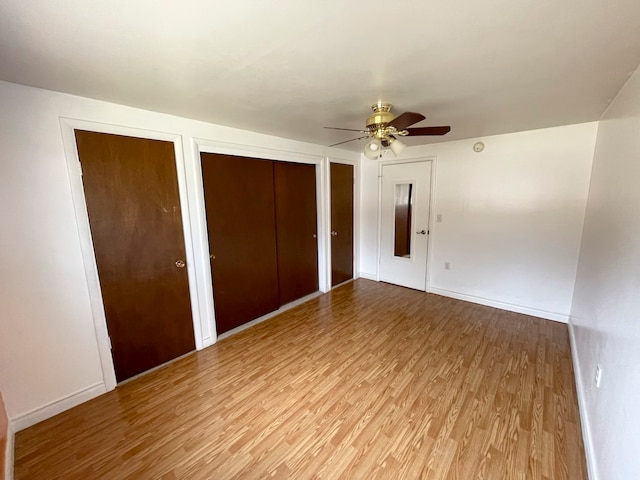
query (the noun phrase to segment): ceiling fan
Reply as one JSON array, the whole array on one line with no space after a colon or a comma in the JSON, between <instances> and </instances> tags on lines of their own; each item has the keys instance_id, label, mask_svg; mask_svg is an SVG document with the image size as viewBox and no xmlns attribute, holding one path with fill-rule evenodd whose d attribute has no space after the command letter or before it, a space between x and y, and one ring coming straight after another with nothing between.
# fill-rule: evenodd
<instances>
[{"instance_id":1,"label":"ceiling fan","mask_svg":"<svg viewBox=\"0 0 640 480\"><path fill-rule=\"evenodd\" d=\"M443 126L408 128L408 127L425 119L424 115L413 112L405 112L396 117L391 111L392 104L380 102L371 106L374 113L367 118L366 125L366 130L362 130L332 127L323 127L329 129L358 132L365 135L360 137L329 145L334 146L366 138L373 139L365 145L364 153L367 158L374 160L380 157L385 149L390 149L396 156L407 146L396 137L444 135L451 130L451 126Z\"/></svg>"}]
</instances>

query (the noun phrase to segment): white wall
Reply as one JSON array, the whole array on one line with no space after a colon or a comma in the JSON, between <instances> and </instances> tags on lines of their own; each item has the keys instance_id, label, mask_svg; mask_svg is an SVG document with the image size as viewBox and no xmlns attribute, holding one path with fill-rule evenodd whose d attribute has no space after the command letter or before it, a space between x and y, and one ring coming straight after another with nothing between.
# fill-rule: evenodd
<instances>
[{"instance_id":1,"label":"white wall","mask_svg":"<svg viewBox=\"0 0 640 480\"><path fill-rule=\"evenodd\" d=\"M574 358L583 418L583 428L587 436L592 480L640 479L640 203L640 68L620 92L604 116L599 127L574 298L571 314L570 329L573 338ZM596 390L594 380L597 363L603 368L600 388Z\"/></svg>"},{"instance_id":2,"label":"white wall","mask_svg":"<svg viewBox=\"0 0 640 480\"><path fill-rule=\"evenodd\" d=\"M205 231L199 195L199 162L194 139L199 139L201 144L225 142L227 150L257 151L277 157L284 151L291 160L298 154L322 158L327 156L357 161L358 154L205 123L93 100L0 82L0 310L0 388L3 392L9 417L19 429L104 391L105 385L92 313L82 254L61 130L60 117L64 117L152 131L182 135L188 195L188 217L184 220L191 223L193 242L188 248L195 252L196 268L200 268L197 297L204 302L210 273L204 271L207 260ZM202 320L203 336L211 335L211 317ZM198 314L205 315L207 310L203 307Z\"/></svg>"},{"instance_id":3,"label":"white wall","mask_svg":"<svg viewBox=\"0 0 640 480\"><path fill-rule=\"evenodd\" d=\"M430 291L459 298L561 321L567 321L572 297L597 127L597 122L489 137L406 148L401 158L436 158L433 213L442 215L442 223L431 222ZM366 277L375 277L377 273L377 244L378 162L363 159L361 166L361 212L360 273ZM481 139L486 145L483 152L475 153L471 147ZM444 262L450 262L451 270L444 270ZM389 160L392 154L387 154L382 160Z\"/></svg>"}]
</instances>

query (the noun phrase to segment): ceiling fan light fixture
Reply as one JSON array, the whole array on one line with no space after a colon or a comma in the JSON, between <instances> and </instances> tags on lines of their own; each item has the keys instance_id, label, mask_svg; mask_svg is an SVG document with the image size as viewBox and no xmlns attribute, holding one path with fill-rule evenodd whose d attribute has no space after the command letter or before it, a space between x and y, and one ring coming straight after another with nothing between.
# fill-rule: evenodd
<instances>
[{"instance_id":1,"label":"ceiling fan light fixture","mask_svg":"<svg viewBox=\"0 0 640 480\"><path fill-rule=\"evenodd\" d=\"M397 156L406 148L406 144L405 144L397 139L390 139L390 143L389 146L395 156Z\"/></svg>"},{"instance_id":2,"label":"ceiling fan light fixture","mask_svg":"<svg viewBox=\"0 0 640 480\"><path fill-rule=\"evenodd\" d=\"M367 138L371 139L364 148L364 152L367 158L374 159L380 158L383 152L390 150L397 156L406 148L405 144L397 140L397 137L412 136L424 136L445 135L451 130L451 126L441 126L410 128L408 127L424 120L426 116L415 112L405 112L397 116L391 113L391 104L380 101L372 106L373 113L367 118L365 130L333 127L323 127L329 129L357 132L365 136L342 141L328 146L332 147Z\"/></svg>"},{"instance_id":3,"label":"ceiling fan light fixture","mask_svg":"<svg viewBox=\"0 0 640 480\"><path fill-rule=\"evenodd\" d=\"M365 145L364 152L365 156L370 159L374 160L378 159L381 154L382 146L381 142L377 139L373 139Z\"/></svg>"}]
</instances>

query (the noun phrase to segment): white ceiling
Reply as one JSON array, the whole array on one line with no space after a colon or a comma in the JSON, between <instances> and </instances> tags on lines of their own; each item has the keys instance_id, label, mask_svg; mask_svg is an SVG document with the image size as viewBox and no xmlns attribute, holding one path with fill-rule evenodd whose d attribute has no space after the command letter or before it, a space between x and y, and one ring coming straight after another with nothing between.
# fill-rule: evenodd
<instances>
[{"instance_id":1,"label":"white ceiling","mask_svg":"<svg viewBox=\"0 0 640 480\"><path fill-rule=\"evenodd\" d=\"M323 125L362 129L371 105L380 99L393 103L396 114L409 110L423 113L428 119L414 126L451 125L453 130L443 140L467 138L597 120L640 61L640 0L416 0L412 1L286 0L181 0L0 0L0 79L320 144L330 144L351 138L349 132L323 130ZM406 141L413 145L438 140L428 136ZM361 148L361 142L352 142L344 147Z\"/></svg>"}]
</instances>

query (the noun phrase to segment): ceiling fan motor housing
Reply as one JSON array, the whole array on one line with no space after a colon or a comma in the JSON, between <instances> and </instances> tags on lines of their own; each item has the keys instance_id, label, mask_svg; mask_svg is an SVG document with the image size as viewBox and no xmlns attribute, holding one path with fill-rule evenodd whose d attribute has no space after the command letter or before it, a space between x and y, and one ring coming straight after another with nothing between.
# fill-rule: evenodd
<instances>
[{"instance_id":1,"label":"ceiling fan motor housing","mask_svg":"<svg viewBox=\"0 0 640 480\"><path fill-rule=\"evenodd\" d=\"M388 103L377 102L379 103L372 105L373 114L368 117L366 122L366 126L372 133L384 135L384 130L388 123L396 117L390 112L392 105Z\"/></svg>"}]
</instances>

